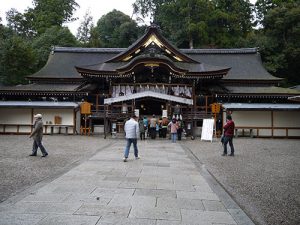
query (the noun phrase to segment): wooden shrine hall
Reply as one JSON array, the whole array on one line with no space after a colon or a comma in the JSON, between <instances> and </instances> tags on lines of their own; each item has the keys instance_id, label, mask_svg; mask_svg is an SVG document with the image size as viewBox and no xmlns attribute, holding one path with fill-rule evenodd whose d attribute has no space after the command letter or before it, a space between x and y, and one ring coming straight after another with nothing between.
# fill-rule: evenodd
<instances>
[{"instance_id":1,"label":"wooden shrine hall","mask_svg":"<svg viewBox=\"0 0 300 225\"><path fill-rule=\"evenodd\" d=\"M149 117L155 114L158 118L165 117L171 118L175 115L181 115L186 126L192 135L197 135L201 129L203 118L213 118L223 120L226 109L221 107L223 103L232 103L249 104L247 110L251 110L251 104L255 104L255 111L264 112L269 109L265 107L258 108L258 104L281 104L281 109L299 113L300 107L298 103L288 99L300 95L299 91L285 88L279 88L278 85L282 79L273 76L266 71L262 64L258 50L254 48L232 49L178 49L162 36L159 29L156 25L150 25L144 35L127 48L91 48L53 47L46 65L38 72L27 77L31 84L12 87L0 87L0 94L2 101L40 101L73 102L83 106L80 114L72 113L73 127L79 133L95 133L98 129L106 135L112 133L112 129L121 132L125 120L135 113ZM245 123L249 118L238 115L243 121L241 128L257 127L261 119L258 112L256 122L249 124ZM273 117L273 122L265 126L266 136L276 135L274 121L277 119ZM296 119L296 124L291 129L296 132L292 136L300 136L300 121ZM282 127L290 128L290 122L282 122L282 118L279 118ZM0 120L0 129L4 122ZM49 120L54 116L49 114ZM264 133L261 129L259 135ZM229 113L234 113L232 108ZM251 117L251 113L246 115ZM241 108L236 107L242 112Z\"/></svg>"}]
</instances>

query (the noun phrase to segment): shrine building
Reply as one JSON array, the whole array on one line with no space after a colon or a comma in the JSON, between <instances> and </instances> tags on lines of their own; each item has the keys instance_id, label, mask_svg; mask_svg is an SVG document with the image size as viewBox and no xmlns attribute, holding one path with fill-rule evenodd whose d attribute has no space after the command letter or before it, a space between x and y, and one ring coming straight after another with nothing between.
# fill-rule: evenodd
<instances>
[{"instance_id":1,"label":"shrine building","mask_svg":"<svg viewBox=\"0 0 300 225\"><path fill-rule=\"evenodd\" d=\"M158 119L164 117L169 118L182 116L188 136L200 136L203 119L214 118L216 122L215 132L219 135L226 114L230 113L236 124L236 136L271 137L300 137L300 103L292 100L300 96L300 90L278 87L282 79L272 76L263 66L258 48L225 49L179 49L164 38L157 26L151 25L139 39L127 48L101 48L53 47L46 65L39 71L27 77L29 84L10 87L0 87L0 133L30 133L34 113L40 113L44 114L45 133L90 134L103 133L105 137L114 133L122 133L124 121L132 115L137 114L141 117L151 117L155 115Z\"/></svg>"}]
</instances>

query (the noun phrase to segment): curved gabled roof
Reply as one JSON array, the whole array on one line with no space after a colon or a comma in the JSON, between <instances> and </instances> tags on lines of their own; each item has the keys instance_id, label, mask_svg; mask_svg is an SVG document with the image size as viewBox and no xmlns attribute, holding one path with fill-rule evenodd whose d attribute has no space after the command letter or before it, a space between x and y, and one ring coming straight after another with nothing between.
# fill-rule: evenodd
<instances>
[{"instance_id":1,"label":"curved gabled roof","mask_svg":"<svg viewBox=\"0 0 300 225\"><path fill-rule=\"evenodd\" d=\"M212 64L216 66L223 66L225 65L231 68L227 75L222 80L254 80L275 81L279 81L283 79L281 78L275 77L268 72L264 67L262 63L260 54L256 48L242 48L240 49L182 49L183 52L196 60L200 60L206 64Z\"/></svg>"},{"instance_id":2,"label":"curved gabled roof","mask_svg":"<svg viewBox=\"0 0 300 225\"><path fill-rule=\"evenodd\" d=\"M124 51L107 61L108 62L112 62L127 61L135 55L139 53L142 49L150 45L152 44L150 43L155 43L169 55L178 61L193 63L198 63L197 61L191 58L182 52L170 43L163 37L159 31L159 27L153 24L152 25L148 27L147 32L135 42Z\"/></svg>"}]
</instances>

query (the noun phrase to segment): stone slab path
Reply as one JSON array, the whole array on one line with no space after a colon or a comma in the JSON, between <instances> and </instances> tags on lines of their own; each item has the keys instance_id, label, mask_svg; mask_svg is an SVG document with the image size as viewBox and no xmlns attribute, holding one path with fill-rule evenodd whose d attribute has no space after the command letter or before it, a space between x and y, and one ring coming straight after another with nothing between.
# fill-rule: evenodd
<instances>
[{"instance_id":1,"label":"stone slab path","mask_svg":"<svg viewBox=\"0 0 300 225\"><path fill-rule=\"evenodd\" d=\"M171 143L167 140L147 140L138 142L141 159L135 161L132 147L128 162L122 162L125 140L116 140L108 147L104 148L88 160L49 183L31 192L18 201L11 203L3 202L0 206L0 225L55 225L59 224L68 225L110 225L114 224L123 225L240 225L254 225L251 221L209 174L203 170L191 153L184 147L184 143ZM52 160L50 156L44 160Z\"/></svg>"}]
</instances>

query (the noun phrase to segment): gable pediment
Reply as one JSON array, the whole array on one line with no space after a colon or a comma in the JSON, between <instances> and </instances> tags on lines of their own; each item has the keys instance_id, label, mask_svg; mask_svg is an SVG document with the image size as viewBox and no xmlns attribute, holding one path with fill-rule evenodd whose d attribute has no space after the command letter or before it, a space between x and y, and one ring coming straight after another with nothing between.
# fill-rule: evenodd
<instances>
[{"instance_id":1,"label":"gable pediment","mask_svg":"<svg viewBox=\"0 0 300 225\"><path fill-rule=\"evenodd\" d=\"M148 53L152 54L159 53L166 56L175 62L179 62L198 63L198 62L183 53L178 49L168 42L160 33L156 24L149 27L147 32L139 39L127 49L113 58L106 62L127 62L142 54L146 54Z\"/></svg>"}]
</instances>

